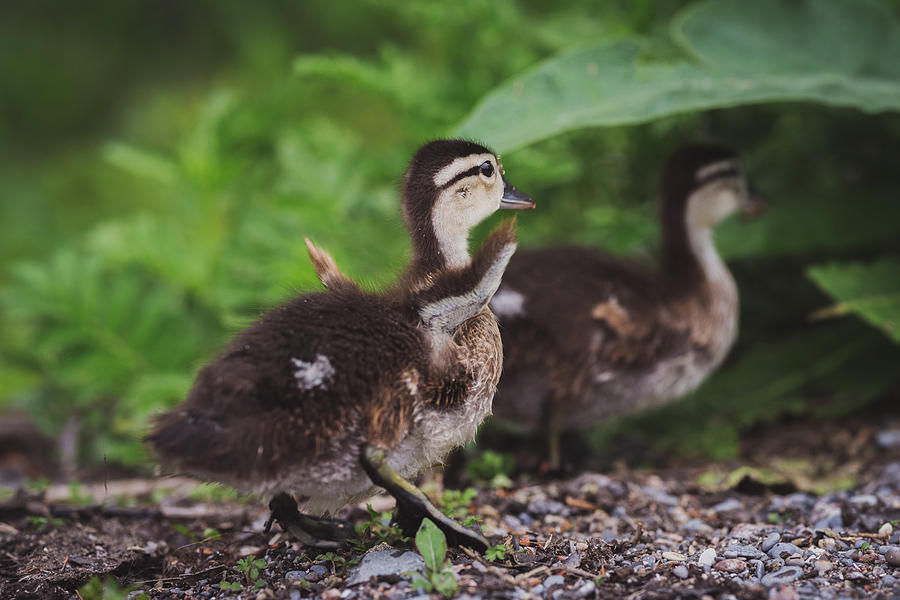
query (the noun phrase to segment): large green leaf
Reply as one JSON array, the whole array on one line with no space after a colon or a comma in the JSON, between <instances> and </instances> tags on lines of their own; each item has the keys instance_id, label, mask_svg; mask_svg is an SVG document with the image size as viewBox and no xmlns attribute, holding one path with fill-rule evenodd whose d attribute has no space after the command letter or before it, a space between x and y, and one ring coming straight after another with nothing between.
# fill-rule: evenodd
<instances>
[{"instance_id":1,"label":"large green leaf","mask_svg":"<svg viewBox=\"0 0 900 600\"><path fill-rule=\"evenodd\" d=\"M837 300L836 304L819 312L820 315L829 316L848 314L856 314L870 324L884 331L894 341L900 344L900 259L886 258L868 264L847 262L841 263L831 263L812 267L807 271L810 278L826 292Z\"/></svg>"},{"instance_id":2,"label":"large green leaf","mask_svg":"<svg viewBox=\"0 0 900 600\"><path fill-rule=\"evenodd\" d=\"M688 54L683 58L661 59L650 56L644 43L634 40L600 44L554 57L490 92L461 124L456 133L486 141L500 151L507 151L566 131L589 126L633 124L685 112L766 102L803 101L858 108L868 112L900 110L900 26L897 21L883 6L864 0L785 1L781 0L719 0L688 7L672 21L672 37Z\"/></svg>"}]
</instances>

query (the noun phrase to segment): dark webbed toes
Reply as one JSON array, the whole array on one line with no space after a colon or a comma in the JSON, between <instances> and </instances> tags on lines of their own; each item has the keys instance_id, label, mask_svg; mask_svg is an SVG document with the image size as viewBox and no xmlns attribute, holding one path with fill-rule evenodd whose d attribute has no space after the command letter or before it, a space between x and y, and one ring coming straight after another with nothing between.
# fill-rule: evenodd
<instances>
[{"instance_id":1,"label":"dark webbed toes","mask_svg":"<svg viewBox=\"0 0 900 600\"><path fill-rule=\"evenodd\" d=\"M347 540L356 535L353 526L348 522L340 520L314 517L300 513L296 502L292 496L283 492L273 497L269 504L271 515L265 526L265 532L269 531L273 522L278 522L282 529L296 538L302 543L312 547L324 549L335 549L339 547Z\"/></svg>"},{"instance_id":2,"label":"dark webbed toes","mask_svg":"<svg viewBox=\"0 0 900 600\"><path fill-rule=\"evenodd\" d=\"M366 447L361 454L360 462L374 483L386 489L397 501L397 507L392 521L400 526L405 536L414 537L424 518L430 518L446 535L448 546L466 546L483 553L489 546L487 540L481 535L466 528L437 509L422 491L404 479L387 464L383 451Z\"/></svg>"}]
</instances>

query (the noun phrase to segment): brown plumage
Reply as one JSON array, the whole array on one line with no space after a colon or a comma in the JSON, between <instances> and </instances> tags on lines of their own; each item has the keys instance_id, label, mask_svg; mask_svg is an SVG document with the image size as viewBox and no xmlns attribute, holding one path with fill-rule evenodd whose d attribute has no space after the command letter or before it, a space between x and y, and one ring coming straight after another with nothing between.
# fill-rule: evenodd
<instances>
[{"instance_id":1,"label":"brown plumage","mask_svg":"<svg viewBox=\"0 0 900 600\"><path fill-rule=\"evenodd\" d=\"M738 303L736 285L712 246L711 227L738 207L749 209L754 199L748 192L732 151L710 146L688 146L670 157L663 177L662 230L663 240L660 267L655 269L590 248L558 247L520 251L512 260L491 305L500 320L504 349L504 372L494 404L494 415L525 430L550 427L552 464L558 466L557 436L560 430L580 428L682 396L697 387L724 358L736 335Z\"/></svg>"},{"instance_id":2,"label":"brown plumage","mask_svg":"<svg viewBox=\"0 0 900 600\"><path fill-rule=\"evenodd\" d=\"M499 225L472 260L460 256L470 228L507 201L508 190L495 155L476 143L443 139L424 146L415 154L404 179L403 210L413 243L413 260L398 284L380 293L365 292L340 273L327 253L307 241L312 260L323 276L328 291L300 295L273 309L235 337L226 350L199 373L185 403L159 418L148 440L164 462L178 470L258 493L292 492L304 498L310 511L326 512L373 493L375 487L359 461L364 448L383 450L388 466L405 478L441 460L450 449L469 440L489 410L501 369L502 351L496 320L486 306L515 247L514 225ZM445 185L445 180L474 167L480 170ZM420 314L435 316L433 325L424 321Z\"/></svg>"}]
</instances>

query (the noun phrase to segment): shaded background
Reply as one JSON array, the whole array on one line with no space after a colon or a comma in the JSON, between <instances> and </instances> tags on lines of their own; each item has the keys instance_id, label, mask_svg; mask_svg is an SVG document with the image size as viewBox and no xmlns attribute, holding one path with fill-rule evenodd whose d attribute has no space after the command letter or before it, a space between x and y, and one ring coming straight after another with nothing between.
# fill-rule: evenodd
<instances>
[{"instance_id":1,"label":"shaded background","mask_svg":"<svg viewBox=\"0 0 900 600\"><path fill-rule=\"evenodd\" d=\"M564 8L536 2L465 0L454 3L169 1L3 4L0 11L0 408L4 440L26 431L28 420L60 447L28 451L26 441L0 442L0 450L28 476L47 474L38 457L61 452L67 475L95 471L103 464L145 468L150 462L139 440L151 416L183 399L196 371L239 327L294 291L318 288L302 242L304 234L329 250L347 273L374 286L390 280L403 266L409 247L398 212L397 183L413 150L426 139L454 133L485 95L546 59L592 44L640 37L646 61L681 61L685 54L669 33L673 23L696 2L570 2ZM692 397L676 405L592 433L599 450L624 439L662 451L730 457L754 424L792 416L818 420L851 413L874 401L898 398L900 289L899 118L895 112L828 106L827 94L818 101L765 103L646 117L629 126L579 127L513 148L500 147L509 179L539 200L539 210L519 219L522 243L578 242L651 258L656 250L657 182L664 157L684 141L718 141L741 149L751 181L771 198L770 211L761 221L723 224L716 238L737 279L742 300L740 339L726 365ZM818 37L828 48L882 52L881 40L837 27ZM766 2L766 17L793 36L778 10L813 4ZM887 27L896 27L900 2L880 2ZM759 70L784 68L781 59L758 65ZM863 61L856 74L883 72ZM526 137L537 123L517 122ZM721 24L743 22L725 11Z\"/></svg>"}]
</instances>

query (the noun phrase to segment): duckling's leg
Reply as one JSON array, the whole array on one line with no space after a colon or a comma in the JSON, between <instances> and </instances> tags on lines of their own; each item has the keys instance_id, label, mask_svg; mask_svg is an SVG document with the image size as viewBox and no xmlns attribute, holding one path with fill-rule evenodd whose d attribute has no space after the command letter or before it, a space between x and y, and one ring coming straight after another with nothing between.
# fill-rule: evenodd
<instances>
[{"instance_id":1,"label":"duckling's leg","mask_svg":"<svg viewBox=\"0 0 900 600\"><path fill-rule=\"evenodd\" d=\"M297 503L293 497L288 494L281 492L272 498L269 504L271 515L265 526L266 534L270 529L273 521L277 521L282 528L307 546L324 549L335 549L339 547L347 540L355 535L354 528L349 522L306 515L299 512Z\"/></svg>"},{"instance_id":2,"label":"duckling's leg","mask_svg":"<svg viewBox=\"0 0 900 600\"><path fill-rule=\"evenodd\" d=\"M436 507L431 502L422 491L402 477L388 465L384 451L367 445L361 453L360 460L362 466L375 484L384 488L395 497L397 504L394 520L401 528L404 534L411 537L415 535L423 519L428 517L445 533L448 544L452 546L467 546L484 553L489 545L486 539L481 535L464 527L444 514Z\"/></svg>"}]
</instances>

